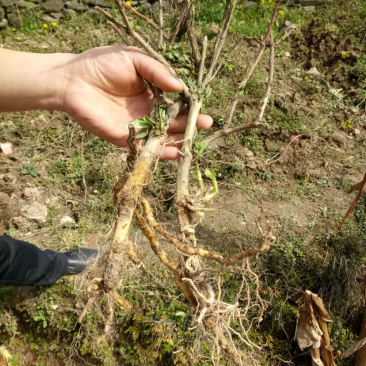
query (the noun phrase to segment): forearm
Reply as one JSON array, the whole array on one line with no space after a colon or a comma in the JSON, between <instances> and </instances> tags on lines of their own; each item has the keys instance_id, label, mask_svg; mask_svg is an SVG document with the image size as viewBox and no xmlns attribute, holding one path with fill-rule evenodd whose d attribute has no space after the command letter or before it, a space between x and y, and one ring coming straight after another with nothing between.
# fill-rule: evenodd
<instances>
[{"instance_id":1,"label":"forearm","mask_svg":"<svg viewBox=\"0 0 366 366\"><path fill-rule=\"evenodd\" d=\"M13 51L0 48L0 112L19 111L39 109L56 110L62 110L65 89L67 85L69 76L66 65L70 64L76 55L69 54L39 54Z\"/></svg>"}]
</instances>

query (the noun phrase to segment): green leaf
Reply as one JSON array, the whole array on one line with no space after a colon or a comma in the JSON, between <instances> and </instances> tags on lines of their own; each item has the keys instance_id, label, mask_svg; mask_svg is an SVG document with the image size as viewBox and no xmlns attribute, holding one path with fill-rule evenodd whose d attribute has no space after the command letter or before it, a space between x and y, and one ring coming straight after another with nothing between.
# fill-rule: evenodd
<instances>
[{"instance_id":1,"label":"green leaf","mask_svg":"<svg viewBox=\"0 0 366 366\"><path fill-rule=\"evenodd\" d=\"M186 315L186 313L182 311L179 311L175 313L175 316L181 317L185 317Z\"/></svg>"},{"instance_id":2,"label":"green leaf","mask_svg":"<svg viewBox=\"0 0 366 366\"><path fill-rule=\"evenodd\" d=\"M145 128L143 129L136 134L135 137L137 139L141 139L145 137L149 134L149 129L147 128Z\"/></svg>"},{"instance_id":3,"label":"green leaf","mask_svg":"<svg viewBox=\"0 0 366 366\"><path fill-rule=\"evenodd\" d=\"M143 118L144 122L145 122L151 125L152 126L156 125L157 122L151 119L150 117L146 116L144 117Z\"/></svg>"},{"instance_id":4,"label":"green leaf","mask_svg":"<svg viewBox=\"0 0 366 366\"><path fill-rule=\"evenodd\" d=\"M151 125L143 120L142 119L138 119L131 122L124 127L127 129L129 129L129 125L131 125L135 128L137 129L144 128L149 128Z\"/></svg>"},{"instance_id":5,"label":"green leaf","mask_svg":"<svg viewBox=\"0 0 366 366\"><path fill-rule=\"evenodd\" d=\"M214 171L208 168L206 168L204 172L205 176L213 181L216 181L216 179Z\"/></svg>"},{"instance_id":6,"label":"green leaf","mask_svg":"<svg viewBox=\"0 0 366 366\"><path fill-rule=\"evenodd\" d=\"M156 125L156 121L152 120L150 117L146 116L142 117L144 118L136 119L127 124L125 127L127 130L129 127L129 125L131 125L135 128L137 129L144 128L148 128Z\"/></svg>"}]
</instances>

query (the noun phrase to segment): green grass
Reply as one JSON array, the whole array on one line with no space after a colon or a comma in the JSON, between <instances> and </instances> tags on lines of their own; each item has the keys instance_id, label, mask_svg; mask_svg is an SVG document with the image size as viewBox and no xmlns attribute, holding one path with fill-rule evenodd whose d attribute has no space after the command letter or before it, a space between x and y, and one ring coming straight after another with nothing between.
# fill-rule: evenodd
<instances>
[{"instance_id":1,"label":"green grass","mask_svg":"<svg viewBox=\"0 0 366 366\"><path fill-rule=\"evenodd\" d=\"M246 7L244 2L239 0L233 15L233 19L230 28L232 32L250 37L255 37L259 38L264 35L267 29L268 21L270 20L275 3L275 1L271 1L268 5L268 1L261 5L261 1L257 1L258 5L254 7ZM197 9L197 15L198 23L203 27L203 31L210 35L210 30L208 26L212 23L220 24L223 14L225 1L207 0L203 0L196 5ZM279 15L274 28L274 34L275 38L280 37L280 33L279 28L286 19L300 26L306 24L310 21L309 16L306 12L297 10L296 11L290 8L284 8Z\"/></svg>"}]
</instances>

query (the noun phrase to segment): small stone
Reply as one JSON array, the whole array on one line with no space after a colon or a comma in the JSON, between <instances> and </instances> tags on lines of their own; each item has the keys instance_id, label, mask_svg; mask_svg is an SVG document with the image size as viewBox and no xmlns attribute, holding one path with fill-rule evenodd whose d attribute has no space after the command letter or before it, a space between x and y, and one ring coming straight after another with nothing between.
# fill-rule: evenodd
<instances>
[{"instance_id":1,"label":"small stone","mask_svg":"<svg viewBox=\"0 0 366 366\"><path fill-rule=\"evenodd\" d=\"M71 17L77 14L77 12L75 10L67 8L64 8L63 11L64 16L67 17Z\"/></svg>"},{"instance_id":2,"label":"small stone","mask_svg":"<svg viewBox=\"0 0 366 366\"><path fill-rule=\"evenodd\" d=\"M38 121L44 124L48 124L49 122L43 114L40 114L37 118Z\"/></svg>"},{"instance_id":3,"label":"small stone","mask_svg":"<svg viewBox=\"0 0 366 366\"><path fill-rule=\"evenodd\" d=\"M291 22L287 20L280 26L280 31L284 32L285 33L291 30L296 30L297 28L297 26Z\"/></svg>"},{"instance_id":4,"label":"small stone","mask_svg":"<svg viewBox=\"0 0 366 366\"><path fill-rule=\"evenodd\" d=\"M63 13L59 13L61 12L57 13L50 13L50 16L58 20L58 21L63 17L64 17Z\"/></svg>"},{"instance_id":5,"label":"small stone","mask_svg":"<svg viewBox=\"0 0 366 366\"><path fill-rule=\"evenodd\" d=\"M24 198L30 200L35 201L39 199L41 195L39 188L35 187L26 187L23 194Z\"/></svg>"},{"instance_id":6,"label":"small stone","mask_svg":"<svg viewBox=\"0 0 366 366\"><path fill-rule=\"evenodd\" d=\"M75 11L84 11L88 9L88 6L85 4L81 2L75 1L67 1L66 3L66 7Z\"/></svg>"},{"instance_id":7,"label":"small stone","mask_svg":"<svg viewBox=\"0 0 366 366\"><path fill-rule=\"evenodd\" d=\"M36 5L32 2L28 1L24 1L23 4L25 9L28 10L32 10L36 8Z\"/></svg>"},{"instance_id":8,"label":"small stone","mask_svg":"<svg viewBox=\"0 0 366 366\"><path fill-rule=\"evenodd\" d=\"M8 26L8 22L7 19L4 19L0 21L0 29L4 29Z\"/></svg>"},{"instance_id":9,"label":"small stone","mask_svg":"<svg viewBox=\"0 0 366 366\"><path fill-rule=\"evenodd\" d=\"M62 10L64 6L64 1L62 0L47 0L46 2L42 3L41 8L47 12L58 12Z\"/></svg>"},{"instance_id":10,"label":"small stone","mask_svg":"<svg viewBox=\"0 0 366 366\"><path fill-rule=\"evenodd\" d=\"M253 158L254 157L254 153L250 150L248 148L244 148L244 152L245 156L249 158Z\"/></svg>"},{"instance_id":11,"label":"small stone","mask_svg":"<svg viewBox=\"0 0 366 366\"><path fill-rule=\"evenodd\" d=\"M15 0L0 0L0 6L7 7L13 6L15 4Z\"/></svg>"},{"instance_id":12,"label":"small stone","mask_svg":"<svg viewBox=\"0 0 366 366\"><path fill-rule=\"evenodd\" d=\"M68 216L63 216L60 221L60 225L63 227L65 227L76 226L76 222L75 221L72 217Z\"/></svg>"},{"instance_id":13,"label":"small stone","mask_svg":"<svg viewBox=\"0 0 366 366\"><path fill-rule=\"evenodd\" d=\"M96 18L100 18L101 16L101 14L97 11L93 9L89 9L87 12L91 17Z\"/></svg>"},{"instance_id":14,"label":"small stone","mask_svg":"<svg viewBox=\"0 0 366 366\"><path fill-rule=\"evenodd\" d=\"M41 17L41 18L45 23L49 23L49 24L53 23L57 23L58 21L59 20L52 17L49 15L46 14Z\"/></svg>"},{"instance_id":15,"label":"small stone","mask_svg":"<svg viewBox=\"0 0 366 366\"><path fill-rule=\"evenodd\" d=\"M361 131L359 129L355 128L353 131L354 135L357 135L355 136L360 135Z\"/></svg>"},{"instance_id":16,"label":"small stone","mask_svg":"<svg viewBox=\"0 0 366 366\"><path fill-rule=\"evenodd\" d=\"M0 9L0 22L5 16L5 11L1 6Z\"/></svg>"},{"instance_id":17,"label":"small stone","mask_svg":"<svg viewBox=\"0 0 366 366\"><path fill-rule=\"evenodd\" d=\"M38 223L42 223L46 221L48 213L48 210L46 206L38 202L33 202L32 204L26 205L22 207L23 216L28 219L34 221Z\"/></svg>"},{"instance_id":18,"label":"small stone","mask_svg":"<svg viewBox=\"0 0 366 366\"><path fill-rule=\"evenodd\" d=\"M307 74L314 77L317 77L321 75L319 71L318 71L316 67L313 67L309 69L306 73Z\"/></svg>"},{"instance_id":19,"label":"small stone","mask_svg":"<svg viewBox=\"0 0 366 366\"><path fill-rule=\"evenodd\" d=\"M104 0L83 0L86 1L90 5L104 7L108 7L108 8L112 7L111 4Z\"/></svg>"},{"instance_id":20,"label":"small stone","mask_svg":"<svg viewBox=\"0 0 366 366\"><path fill-rule=\"evenodd\" d=\"M1 152L5 155L11 155L13 152L13 148L11 143L10 142L6 142L4 143L0 143L0 152Z\"/></svg>"},{"instance_id":21,"label":"small stone","mask_svg":"<svg viewBox=\"0 0 366 366\"><path fill-rule=\"evenodd\" d=\"M145 2L141 4L140 3L139 10L141 12L146 12L150 10L152 6L150 3L145 3Z\"/></svg>"},{"instance_id":22,"label":"small stone","mask_svg":"<svg viewBox=\"0 0 366 366\"><path fill-rule=\"evenodd\" d=\"M8 21L9 25L13 26L18 28L20 25L20 20L18 14L14 13L8 13L7 16Z\"/></svg>"},{"instance_id":23,"label":"small stone","mask_svg":"<svg viewBox=\"0 0 366 366\"><path fill-rule=\"evenodd\" d=\"M285 52L285 57L291 57L291 56L290 52Z\"/></svg>"}]
</instances>

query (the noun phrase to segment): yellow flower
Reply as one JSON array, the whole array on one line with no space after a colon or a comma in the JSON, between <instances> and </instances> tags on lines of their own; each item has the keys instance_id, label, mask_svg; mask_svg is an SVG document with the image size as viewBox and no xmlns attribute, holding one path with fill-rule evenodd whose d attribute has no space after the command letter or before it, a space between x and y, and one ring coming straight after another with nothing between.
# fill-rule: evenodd
<instances>
[{"instance_id":1,"label":"yellow flower","mask_svg":"<svg viewBox=\"0 0 366 366\"><path fill-rule=\"evenodd\" d=\"M47 29L48 28L48 24L44 23L46 24L43 24L43 28Z\"/></svg>"},{"instance_id":2,"label":"yellow flower","mask_svg":"<svg viewBox=\"0 0 366 366\"><path fill-rule=\"evenodd\" d=\"M12 32L13 30L15 33L16 29L17 28L12 28Z\"/></svg>"},{"instance_id":3,"label":"yellow flower","mask_svg":"<svg viewBox=\"0 0 366 366\"><path fill-rule=\"evenodd\" d=\"M342 127L345 127L346 125L345 121L344 123L343 121L341 124Z\"/></svg>"},{"instance_id":4,"label":"yellow flower","mask_svg":"<svg viewBox=\"0 0 366 366\"><path fill-rule=\"evenodd\" d=\"M284 11L280 10L279 13L280 15L284 15Z\"/></svg>"},{"instance_id":5,"label":"yellow flower","mask_svg":"<svg viewBox=\"0 0 366 366\"><path fill-rule=\"evenodd\" d=\"M131 1L126 1L126 4L131 7L132 6Z\"/></svg>"},{"instance_id":6,"label":"yellow flower","mask_svg":"<svg viewBox=\"0 0 366 366\"><path fill-rule=\"evenodd\" d=\"M351 129L352 127L352 125L350 123L347 127Z\"/></svg>"},{"instance_id":7,"label":"yellow flower","mask_svg":"<svg viewBox=\"0 0 366 366\"><path fill-rule=\"evenodd\" d=\"M264 5L265 4L265 0L261 0L261 5Z\"/></svg>"},{"instance_id":8,"label":"yellow flower","mask_svg":"<svg viewBox=\"0 0 366 366\"><path fill-rule=\"evenodd\" d=\"M56 27L54 28L58 27L58 24L56 22L52 22L54 23L51 23L53 27Z\"/></svg>"}]
</instances>

